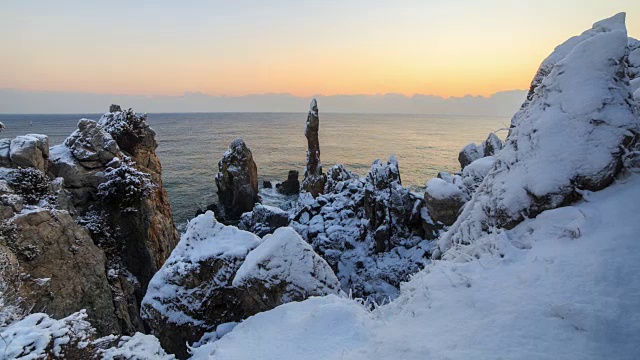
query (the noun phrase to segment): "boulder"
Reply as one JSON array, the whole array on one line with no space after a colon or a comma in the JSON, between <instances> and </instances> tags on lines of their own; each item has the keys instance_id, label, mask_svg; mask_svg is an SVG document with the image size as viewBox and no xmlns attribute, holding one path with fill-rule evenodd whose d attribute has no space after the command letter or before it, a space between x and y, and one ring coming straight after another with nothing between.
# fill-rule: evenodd
<instances>
[{"instance_id":1,"label":"boulder","mask_svg":"<svg viewBox=\"0 0 640 360\"><path fill-rule=\"evenodd\" d=\"M300 183L298 179L300 173L296 170L290 170L288 174L287 180L283 182L277 187L279 192L286 195L292 195L300 193Z\"/></svg>"},{"instance_id":2,"label":"boulder","mask_svg":"<svg viewBox=\"0 0 640 360\"><path fill-rule=\"evenodd\" d=\"M49 153L48 137L44 135L34 134L19 136L10 141L9 157L12 163L21 167L32 167L46 173L47 169Z\"/></svg>"},{"instance_id":3,"label":"boulder","mask_svg":"<svg viewBox=\"0 0 640 360\"><path fill-rule=\"evenodd\" d=\"M289 222L289 214L285 211L279 208L260 204L256 204L253 211L243 214L238 225L241 230L245 230L253 233L261 237L272 233L277 229L283 227L288 226Z\"/></svg>"},{"instance_id":4,"label":"boulder","mask_svg":"<svg viewBox=\"0 0 640 360\"><path fill-rule=\"evenodd\" d=\"M469 143L459 152L458 159L462 169L463 169L468 165L474 161L482 157L484 153L483 147L479 147L474 143Z\"/></svg>"},{"instance_id":5,"label":"boulder","mask_svg":"<svg viewBox=\"0 0 640 360\"><path fill-rule=\"evenodd\" d=\"M216 183L218 190L218 197L224 211L224 219L229 220L238 220L242 213L251 211L256 203L260 201L258 193L258 188L257 167L253 159L251 152L242 139L236 139L230 144L228 149L218 163L218 173L215 178Z\"/></svg>"},{"instance_id":6,"label":"boulder","mask_svg":"<svg viewBox=\"0 0 640 360\"><path fill-rule=\"evenodd\" d=\"M496 135L492 131L488 137L482 144L483 154L484 157L497 155L497 153L503 148L503 143L501 139Z\"/></svg>"},{"instance_id":7,"label":"boulder","mask_svg":"<svg viewBox=\"0 0 640 360\"><path fill-rule=\"evenodd\" d=\"M609 185L623 168L624 151L640 131L640 123L630 91L627 66L628 42L623 13L595 24L592 29L558 47L543 63L534 81L536 86L512 121L512 127L503 148L496 157L495 163L469 203L464 208L457 221L439 240L440 251L444 252L454 244L470 244L492 229L498 228L510 229L528 218L534 217L544 211L573 203L582 198L583 190L596 191Z\"/></svg>"},{"instance_id":8,"label":"boulder","mask_svg":"<svg viewBox=\"0 0 640 360\"><path fill-rule=\"evenodd\" d=\"M427 182L425 191L424 200L427 209L432 219L445 225L449 226L453 224L457 218L459 212L462 207L469 199L469 195L467 191L463 186L449 182L439 178L433 178Z\"/></svg>"},{"instance_id":9,"label":"boulder","mask_svg":"<svg viewBox=\"0 0 640 360\"><path fill-rule=\"evenodd\" d=\"M265 180L263 182L263 188L268 189L274 188L273 187L273 183L272 185L271 181Z\"/></svg>"},{"instance_id":10,"label":"boulder","mask_svg":"<svg viewBox=\"0 0 640 360\"><path fill-rule=\"evenodd\" d=\"M259 312L266 311L285 302L302 300L309 296L322 295L338 292L338 283L328 265L291 229L280 229L263 240L251 233L218 223L210 211L191 220L178 245L161 269L153 278L142 304L142 315L152 333L158 337L164 349L180 358L188 357L186 343L192 344L200 340L204 334L214 331L220 324L240 321Z\"/></svg>"},{"instance_id":11,"label":"boulder","mask_svg":"<svg viewBox=\"0 0 640 360\"><path fill-rule=\"evenodd\" d=\"M305 133L308 143L307 158L305 172L302 184L302 189L310 193L315 197L324 192L324 187L326 180L326 176L322 170L322 165L320 161L320 151L318 134L319 126L318 108L316 99L312 99L306 122Z\"/></svg>"}]
</instances>

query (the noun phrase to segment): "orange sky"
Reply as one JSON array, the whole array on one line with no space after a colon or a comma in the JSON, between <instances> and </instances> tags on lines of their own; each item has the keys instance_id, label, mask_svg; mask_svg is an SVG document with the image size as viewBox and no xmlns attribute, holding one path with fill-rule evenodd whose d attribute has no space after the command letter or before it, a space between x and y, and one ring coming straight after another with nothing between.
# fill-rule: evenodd
<instances>
[{"instance_id":1,"label":"orange sky","mask_svg":"<svg viewBox=\"0 0 640 360\"><path fill-rule=\"evenodd\" d=\"M640 35L640 1L526 1L515 4L501 1L409 1L397 2L374 0L370 1L310 1L306 2L282 1L269 5L260 1L214 2L190 2L182 5L161 1L136 3L115 1L102 6L74 0L49 3L33 1L8 1L0 15L0 46L4 50L0 62L0 88L148 95L177 95L186 92L201 92L213 95L239 95L265 93L289 93L300 96L342 94L415 93L445 96L489 95L498 91L527 88L538 65L559 43L589 27L593 22L621 11L628 11L627 22L630 35Z\"/></svg>"}]
</instances>

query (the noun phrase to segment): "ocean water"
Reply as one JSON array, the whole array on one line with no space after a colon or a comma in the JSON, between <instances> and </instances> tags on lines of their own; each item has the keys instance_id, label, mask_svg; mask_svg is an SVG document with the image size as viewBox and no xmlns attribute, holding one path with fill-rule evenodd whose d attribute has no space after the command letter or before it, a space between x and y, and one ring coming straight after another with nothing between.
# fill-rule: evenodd
<instances>
[{"instance_id":1,"label":"ocean water","mask_svg":"<svg viewBox=\"0 0 640 360\"><path fill-rule=\"evenodd\" d=\"M298 169L303 176L306 153L306 139L304 135L306 113L184 113L180 114L148 114L148 121L157 134L158 146L157 152L163 166L163 180L170 197L177 225L181 228L199 209L214 201L216 189L214 179L217 169L217 163L231 141L236 138L243 138L251 150L257 166L261 186L263 180L285 180L289 169ZM332 165L340 163L360 175L365 175L376 158L384 159L395 153L398 159L403 184L419 192L427 181L441 171L459 171L458 151L469 142L481 143L491 131L507 127L510 119L506 118L437 116L433 115L357 114L320 113L320 134L321 160L326 172ZM0 115L6 129L0 136L9 138L28 133L42 133L50 136L50 146L61 143L75 129L79 118L99 119L100 114L83 114L57 115ZM266 202L278 202L273 191L262 193ZM505 132L497 133L504 138Z\"/></svg>"}]
</instances>

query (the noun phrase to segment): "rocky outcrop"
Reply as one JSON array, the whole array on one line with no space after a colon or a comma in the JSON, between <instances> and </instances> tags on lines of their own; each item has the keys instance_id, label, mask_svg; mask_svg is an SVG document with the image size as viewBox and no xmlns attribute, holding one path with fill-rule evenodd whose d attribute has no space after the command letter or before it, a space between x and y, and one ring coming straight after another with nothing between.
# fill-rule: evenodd
<instances>
[{"instance_id":1,"label":"rocky outcrop","mask_svg":"<svg viewBox=\"0 0 640 360\"><path fill-rule=\"evenodd\" d=\"M5 167L16 168L20 167L25 168L35 168L46 174L48 164L49 152L48 136L39 134L29 134L15 137L14 139L0 139L0 166Z\"/></svg>"},{"instance_id":2,"label":"rocky outcrop","mask_svg":"<svg viewBox=\"0 0 640 360\"><path fill-rule=\"evenodd\" d=\"M86 119L79 120L78 129L62 144L51 148L49 175L64 178L64 190L70 194L69 201L75 210L77 221L90 230L94 242L106 253L106 263L103 271L107 276L119 330L114 333L132 334L136 331L144 330L139 314L139 304L154 273L161 267L178 240L178 233L174 225L168 195L162 185L160 163L155 153L157 145L154 132L148 126L145 115L137 115L131 110L105 113L98 122Z\"/></svg>"},{"instance_id":3,"label":"rocky outcrop","mask_svg":"<svg viewBox=\"0 0 640 360\"><path fill-rule=\"evenodd\" d=\"M290 170L288 174L287 180L283 182L277 186L278 192L287 195L299 194L300 190L300 183L298 179L300 173L296 170Z\"/></svg>"},{"instance_id":4,"label":"rocky outcrop","mask_svg":"<svg viewBox=\"0 0 640 360\"><path fill-rule=\"evenodd\" d=\"M484 158L485 157L497 155L503 146L503 142L496 134L491 132L488 137L482 144Z\"/></svg>"},{"instance_id":5,"label":"rocky outcrop","mask_svg":"<svg viewBox=\"0 0 640 360\"><path fill-rule=\"evenodd\" d=\"M218 195L223 213L218 215L226 221L238 220L243 213L251 211L256 203L260 201L258 193L258 186L257 167L253 159L251 152L242 139L236 139L230 144L228 149L218 163L218 173L215 178L215 180L218 190Z\"/></svg>"},{"instance_id":6,"label":"rocky outcrop","mask_svg":"<svg viewBox=\"0 0 640 360\"><path fill-rule=\"evenodd\" d=\"M534 81L536 85L512 122L512 127L502 151L496 156L495 163L454 225L439 241L440 251L445 251L455 244L469 244L494 228L510 229L527 218L533 217L544 211L572 203L580 199L584 190L597 191L609 185L623 167L623 157L635 134L640 133L640 121L630 91L627 63L628 43L623 13L595 24L592 29L558 47L543 63Z\"/></svg>"},{"instance_id":7,"label":"rocky outcrop","mask_svg":"<svg viewBox=\"0 0 640 360\"><path fill-rule=\"evenodd\" d=\"M437 227L429 216L422 200L401 186L397 160L392 156L385 164L376 160L366 178L360 178L337 165L329 171L325 194L314 199L310 194L301 194L298 208L294 210L292 226L333 268L344 291L352 291L355 297L372 297L378 300L396 296L401 282L420 269L429 250L428 239L433 239L437 233Z\"/></svg>"},{"instance_id":8,"label":"rocky outcrop","mask_svg":"<svg viewBox=\"0 0 640 360\"><path fill-rule=\"evenodd\" d=\"M254 207L253 211L243 214L238 225L239 229L251 232L261 237L272 233L277 229L283 227L288 226L289 222L289 214L280 208L259 204Z\"/></svg>"},{"instance_id":9,"label":"rocky outcrop","mask_svg":"<svg viewBox=\"0 0 640 360\"><path fill-rule=\"evenodd\" d=\"M319 124L318 109L316 99L312 99L306 123L305 132L305 136L308 142L308 146L305 172L302 184L302 189L310 193L315 197L323 193L326 180L326 176L322 170L322 165L320 161L320 151L318 134Z\"/></svg>"},{"instance_id":10,"label":"rocky outcrop","mask_svg":"<svg viewBox=\"0 0 640 360\"><path fill-rule=\"evenodd\" d=\"M236 322L289 301L298 301L311 296L338 292L338 282L328 265L291 229L280 229L263 240L251 233L218 223L210 211L192 220L178 245L160 271L154 276L143 302L142 315L154 335L158 336L164 348L180 358L188 356L186 344L198 341L205 333L215 330L218 325L230 322Z\"/></svg>"}]
</instances>

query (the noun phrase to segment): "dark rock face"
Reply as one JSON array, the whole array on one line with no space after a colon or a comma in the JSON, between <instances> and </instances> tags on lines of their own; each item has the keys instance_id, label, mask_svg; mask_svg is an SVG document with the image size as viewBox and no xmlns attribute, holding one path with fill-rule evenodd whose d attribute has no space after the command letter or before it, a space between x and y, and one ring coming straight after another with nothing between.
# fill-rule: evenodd
<instances>
[{"instance_id":1,"label":"dark rock face","mask_svg":"<svg viewBox=\"0 0 640 360\"><path fill-rule=\"evenodd\" d=\"M162 268L154 277L143 302L142 315L154 335L158 336L163 347L180 358L186 358L188 354L186 344L198 341L204 333L214 330L220 324L240 321L259 312L266 311L287 302L303 300L309 296L319 296L339 292L339 284L329 266L290 228L280 229L262 240L255 235L230 226L224 226L216 221L212 212L207 212L191 221L179 244Z\"/></svg>"},{"instance_id":2,"label":"dark rock face","mask_svg":"<svg viewBox=\"0 0 640 360\"><path fill-rule=\"evenodd\" d=\"M438 229L430 217L422 200L401 186L400 175L395 157L391 157L386 163L375 161L366 178L361 178L338 165L329 170L325 193L314 199L310 194L302 194L291 225L329 264L335 270L344 291L352 290L356 297L372 297L378 300L396 296L400 283L419 270L429 250L428 239L434 239Z\"/></svg>"},{"instance_id":3,"label":"dark rock face","mask_svg":"<svg viewBox=\"0 0 640 360\"><path fill-rule=\"evenodd\" d=\"M243 213L251 211L256 203L260 201L258 193L258 186L257 167L253 159L251 152L242 139L235 139L231 143L218 164L218 173L215 179L218 190L218 194L220 202L224 211L223 218L228 221L233 220L238 220Z\"/></svg>"},{"instance_id":4,"label":"dark rock face","mask_svg":"<svg viewBox=\"0 0 640 360\"><path fill-rule=\"evenodd\" d=\"M459 212L462 207L469 199L469 195L464 187L459 184L455 184L439 178L434 178L427 183L424 199L425 204L433 220L448 226L452 225L456 221Z\"/></svg>"},{"instance_id":5,"label":"dark rock face","mask_svg":"<svg viewBox=\"0 0 640 360\"><path fill-rule=\"evenodd\" d=\"M269 189L273 187L272 183L270 181L266 180L264 180L263 183L263 188L267 189L267 188Z\"/></svg>"},{"instance_id":6,"label":"dark rock face","mask_svg":"<svg viewBox=\"0 0 640 360\"><path fill-rule=\"evenodd\" d=\"M300 173L296 170L290 170L288 174L287 180L280 184L278 191L283 194L288 195L298 194L300 191L300 183L298 179Z\"/></svg>"},{"instance_id":7,"label":"dark rock face","mask_svg":"<svg viewBox=\"0 0 640 360\"><path fill-rule=\"evenodd\" d=\"M288 226L289 222L289 214L285 211L278 208L259 204L257 204L252 211L243 214L238 225L239 229L251 232L261 237L272 233L277 229L283 227Z\"/></svg>"},{"instance_id":8,"label":"dark rock face","mask_svg":"<svg viewBox=\"0 0 640 360\"><path fill-rule=\"evenodd\" d=\"M302 189L310 193L315 197L324 192L324 185L326 181L326 175L323 174L322 167L320 160L320 151L318 135L319 125L318 109L316 100L314 98L311 102L305 129L305 136L308 141L308 145L306 167L302 185Z\"/></svg>"},{"instance_id":9,"label":"dark rock face","mask_svg":"<svg viewBox=\"0 0 640 360\"><path fill-rule=\"evenodd\" d=\"M115 315L119 328L115 333L131 334L144 330L139 314L139 305L151 277L162 265L177 242L179 236L174 224L167 192L162 185L160 162L155 153L156 146L155 134L146 122L146 116L136 114L131 110L107 113L97 122L85 119L81 120L78 128L63 144L52 148L49 165L50 176L63 178L64 191L69 193L68 204L75 209L77 221L90 230L92 239L104 251L106 258L103 272L107 274ZM121 193L113 189L125 189L129 186L136 187L137 192ZM139 198L132 199L130 194L138 194Z\"/></svg>"}]
</instances>

